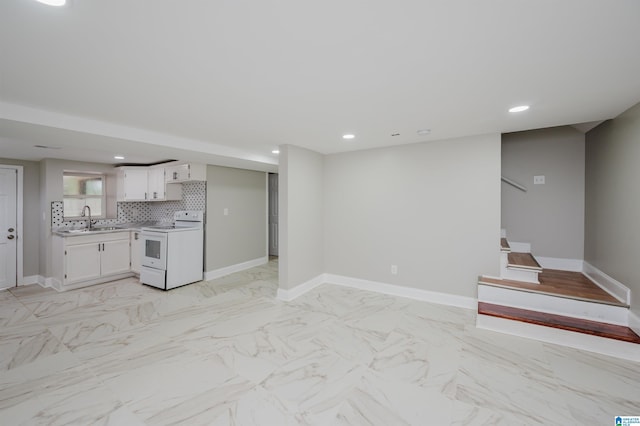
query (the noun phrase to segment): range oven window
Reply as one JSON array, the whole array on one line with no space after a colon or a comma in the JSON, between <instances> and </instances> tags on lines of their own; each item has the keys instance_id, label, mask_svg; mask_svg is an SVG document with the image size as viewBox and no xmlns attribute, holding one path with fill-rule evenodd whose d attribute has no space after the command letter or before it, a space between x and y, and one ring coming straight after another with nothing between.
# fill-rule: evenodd
<instances>
[{"instance_id":1,"label":"range oven window","mask_svg":"<svg viewBox=\"0 0 640 426\"><path fill-rule=\"evenodd\" d=\"M145 257L159 259L161 258L161 241L155 240L145 239Z\"/></svg>"}]
</instances>

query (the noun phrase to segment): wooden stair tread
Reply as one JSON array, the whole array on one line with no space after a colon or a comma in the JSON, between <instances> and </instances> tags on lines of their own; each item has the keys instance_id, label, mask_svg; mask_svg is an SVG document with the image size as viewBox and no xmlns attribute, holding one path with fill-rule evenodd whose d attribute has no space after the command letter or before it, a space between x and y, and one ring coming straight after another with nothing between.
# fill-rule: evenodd
<instances>
[{"instance_id":1,"label":"wooden stair tread","mask_svg":"<svg viewBox=\"0 0 640 426\"><path fill-rule=\"evenodd\" d=\"M481 302L478 303L478 314L486 315L496 317L544 326L566 330L633 343L640 344L640 337L628 327L569 317L492 304Z\"/></svg>"},{"instance_id":2,"label":"wooden stair tread","mask_svg":"<svg viewBox=\"0 0 640 426\"><path fill-rule=\"evenodd\" d=\"M500 239L501 251L506 252L510 252L511 250L510 246L506 238L502 238Z\"/></svg>"},{"instance_id":3,"label":"wooden stair tread","mask_svg":"<svg viewBox=\"0 0 640 426\"><path fill-rule=\"evenodd\" d=\"M478 283L483 284L531 292L586 301L625 307L629 307L626 303L622 302L601 288L582 273L578 272L544 269L538 276L539 284L518 281L487 277L482 276Z\"/></svg>"},{"instance_id":4,"label":"wooden stair tread","mask_svg":"<svg viewBox=\"0 0 640 426\"><path fill-rule=\"evenodd\" d=\"M542 271L542 268L536 260L530 253L510 252L508 255L508 262L507 266L512 267L532 270L533 271Z\"/></svg>"}]
</instances>

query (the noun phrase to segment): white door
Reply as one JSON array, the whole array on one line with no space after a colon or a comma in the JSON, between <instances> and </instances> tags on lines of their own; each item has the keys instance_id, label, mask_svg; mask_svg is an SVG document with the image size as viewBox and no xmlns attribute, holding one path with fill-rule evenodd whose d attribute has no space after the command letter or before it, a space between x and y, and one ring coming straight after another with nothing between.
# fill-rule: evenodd
<instances>
[{"instance_id":1,"label":"white door","mask_svg":"<svg viewBox=\"0 0 640 426\"><path fill-rule=\"evenodd\" d=\"M0 168L0 289L4 289L16 286L17 282L17 174L17 170L13 169Z\"/></svg>"},{"instance_id":2,"label":"white door","mask_svg":"<svg viewBox=\"0 0 640 426\"><path fill-rule=\"evenodd\" d=\"M165 199L165 172L164 168L153 168L148 170L148 199L153 200L161 200Z\"/></svg>"},{"instance_id":3,"label":"white door","mask_svg":"<svg viewBox=\"0 0 640 426\"><path fill-rule=\"evenodd\" d=\"M278 174L273 174L269 174L269 220L268 218L269 226L269 255L274 256L278 256Z\"/></svg>"},{"instance_id":4,"label":"white door","mask_svg":"<svg viewBox=\"0 0 640 426\"><path fill-rule=\"evenodd\" d=\"M128 238L125 240L109 241L102 243L101 264L101 275L104 276L115 274L130 272L130 242Z\"/></svg>"},{"instance_id":5,"label":"white door","mask_svg":"<svg viewBox=\"0 0 640 426\"><path fill-rule=\"evenodd\" d=\"M101 252L101 243L87 243L81 244L68 245L65 250L65 284L86 281L99 278L101 274L100 266Z\"/></svg>"}]
</instances>

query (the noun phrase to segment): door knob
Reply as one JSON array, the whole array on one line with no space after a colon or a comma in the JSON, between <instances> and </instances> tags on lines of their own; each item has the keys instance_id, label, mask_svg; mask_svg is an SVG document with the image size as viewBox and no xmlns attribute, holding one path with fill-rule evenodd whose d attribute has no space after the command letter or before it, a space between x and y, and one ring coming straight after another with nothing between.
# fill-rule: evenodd
<instances>
[{"instance_id":1,"label":"door knob","mask_svg":"<svg viewBox=\"0 0 640 426\"><path fill-rule=\"evenodd\" d=\"M10 228L9 227L8 232L14 232L14 228Z\"/></svg>"},{"instance_id":2,"label":"door knob","mask_svg":"<svg viewBox=\"0 0 640 426\"><path fill-rule=\"evenodd\" d=\"M9 235L6 237L10 240L14 239L16 237L13 235Z\"/></svg>"}]
</instances>

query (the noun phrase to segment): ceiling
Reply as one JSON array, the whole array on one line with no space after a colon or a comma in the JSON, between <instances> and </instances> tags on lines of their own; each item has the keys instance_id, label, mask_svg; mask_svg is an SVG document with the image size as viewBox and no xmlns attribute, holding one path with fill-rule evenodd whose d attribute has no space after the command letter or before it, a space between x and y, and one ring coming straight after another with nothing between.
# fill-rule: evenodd
<instances>
[{"instance_id":1,"label":"ceiling","mask_svg":"<svg viewBox=\"0 0 640 426\"><path fill-rule=\"evenodd\" d=\"M299 145L325 154L488 133L507 132L611 119L640 101L640 3L636 0L544 0L430 1L300 0L227 1L215 0L71 0L62 8L49 7L32 0L2 0L0 8L0 157L37 159L50 157L116 163L112 155L125 154L127 162L148 162L175 158L263 170L276 170L278 157L270 152L281 144ZM510 114L507 109L520 104L532 105L526 113ZM357 135L350 141L342 140L344 132ZM62 149L33 148L33 144L52 146ZM419 129L430 129L430 135L417 135Z\"/></svg>"}]
</instances>

